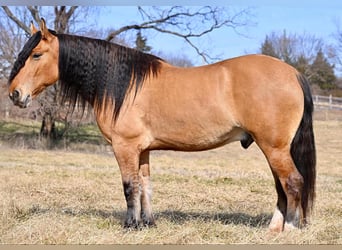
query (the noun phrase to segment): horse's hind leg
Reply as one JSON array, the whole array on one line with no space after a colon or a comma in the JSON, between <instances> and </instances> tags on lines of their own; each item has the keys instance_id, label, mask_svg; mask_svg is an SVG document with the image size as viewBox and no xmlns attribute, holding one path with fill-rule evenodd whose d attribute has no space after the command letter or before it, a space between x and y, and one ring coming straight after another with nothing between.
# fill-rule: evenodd
<instances>
[{"instance_id":1,"label":"horse's hind leg","mask_svg":"<svg viewBox=\"0 0 342 250\"><path fill-rule=\"evenodd\" d=\"M288 230L300 226L302 215L301 200L301 196L303 185L303 178L298 171L292 159L289 147L276 148L269 146L271 147L262 147L263 150L270 165L275 181L278 197L277 207L276 209L270 225L270 229L276 231Z\"/></svg>"},{"instance_id":2,"label":"horse's hind leg","mask_svg":"<svg viewBox=\"0 0 342 250\"><path fill-rule=\"evenodd\" d=\"M283 230L285 219L287 207L287 200L286 195L283 189L277 174L272 171L274 177L276 189L278 197L276 208L273 215L269 228L271 231L280 232Z\"/></svg>"},{"instance_id":3,"label":"horse's hind leg","mask_svg":"<svg viewBox=\"0 0 342 250\"><path fill-rule=\"evenodd\" d=\"M149 156L149 151L146 151L141 154L140 159L139 166L140 164L139 176L142 194L141 195L141 216L144 226L155 226L154 217L153 217L151 201L152 191L150 183L150 177Z\"/></svg>"}]
</instances>

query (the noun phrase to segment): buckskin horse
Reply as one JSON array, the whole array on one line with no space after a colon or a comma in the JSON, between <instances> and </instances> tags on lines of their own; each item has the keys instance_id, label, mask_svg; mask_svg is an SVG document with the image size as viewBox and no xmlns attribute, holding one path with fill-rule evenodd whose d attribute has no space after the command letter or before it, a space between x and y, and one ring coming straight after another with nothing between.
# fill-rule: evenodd
<instances>
[{"instance_id":1,"label":"buckskin horse","mask_svg":"<svg viewBox=\"0 0 342 250\"><path fill-rule=\"evenodd\" d=\"M12 68L9 79L9 96L13 103L22 108L28 107L32 100L48 86L59 82L61 90L61 101L67 103L73 107L78 104L84 108L90 105L94 110L97 123L105 139L111 144L121 172L124 193L127 204L127 211L124 226L131 228L155 225L151 204L149 153L154 150L197 151L212 149L238 140L245 149L254 141L266 157L272 172L278 197L276 207L269 228L273 231L281 231L301 227L307 223L313 204L315 194L316 164L316 155L312 121L313 105L309 84L305 78L291 66L277 59L261 55L248 55L222 61L210 65L188 68L175 67L155 56L101 40L66 34L59 34L47 28L43 18L39 30L31 23L32 35L24 46Z\"/></svg>"}]
</instances>

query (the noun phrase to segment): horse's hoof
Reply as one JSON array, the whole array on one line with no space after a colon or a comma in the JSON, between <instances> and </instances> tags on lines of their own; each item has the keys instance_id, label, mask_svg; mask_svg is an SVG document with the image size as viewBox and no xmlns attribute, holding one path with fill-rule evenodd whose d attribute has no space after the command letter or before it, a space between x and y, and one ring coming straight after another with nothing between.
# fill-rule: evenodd
<instances>
[{"instance_id":1,"label":"horse's hoof","mask_svg":"<svg viewBox=\"0 0 342 250\"><path fill-rule=\"evenodd\" d=\"M135 220L131 221L125 221L124 225L124 229L129 230L127 231L135 230L139 230L141 227L141 223Z\"/></svg>"},{"instance_id":2,"label":"horse's hoof","mask_svg":"<svg viewBox=\"0 0 342 250\"><path fill-rule=\"evenodd\" d=\"M148 221L144 221L143 223L144 227L148 228L152 228L157 227L157 226L154 220L150 220Z\"/></svg>"}]
</instances>

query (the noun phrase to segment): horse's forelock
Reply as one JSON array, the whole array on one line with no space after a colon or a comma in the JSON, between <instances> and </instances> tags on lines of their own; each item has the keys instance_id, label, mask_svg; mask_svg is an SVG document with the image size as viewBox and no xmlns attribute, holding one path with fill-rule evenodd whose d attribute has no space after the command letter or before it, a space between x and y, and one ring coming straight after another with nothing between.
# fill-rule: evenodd
<instances>
[{"instance_id":1,"label":"horse's forelock","mask_svg":"<svg viewBox=\"0 0 342 250\"><path fill-rule=\"evenodd\" d=\"M42 36L41 31L38 31L30 37L28 41L25 44L18 56L16 60L10 73L8 84L12 83L11 82L19 72L20 71L22 67L24 67L26 61L30 55L33 49L38 45L42 38ZM57 34L54 30L48 30L51 34L55 35Z\"/></svg>"},{"instance_id":2,"label":"horse's forelock","mask_svg":"<svg viewBox=\"0 0 342 250\"><path fill-rule=\"evenodd\" d=\"M25 64L26 61L30 55L33 49L38 45L41 40L42 36L40 30L33 35L28 40L19 54L17 59L14 64L10 74L8 83L10 84L11 82Z\"/></svg>"}]
</instances>

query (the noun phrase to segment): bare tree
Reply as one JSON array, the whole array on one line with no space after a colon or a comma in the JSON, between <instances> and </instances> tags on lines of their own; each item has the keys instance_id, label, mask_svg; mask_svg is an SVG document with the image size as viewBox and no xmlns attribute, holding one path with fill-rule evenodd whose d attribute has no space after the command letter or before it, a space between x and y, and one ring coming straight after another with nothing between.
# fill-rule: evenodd
<instances>
[{"instance_id":1,"label":"bare tree","mask_svg":"<svg viewBox=\"0 0 342 250\"><path fill-rule=\"evenodd\" d=\"M224 28L230 28L236 30L240 27L248 25L249 23L250 9L244 9L234 13L230 13L230 9L222 7L213 7L209 6L188 8L183 6L173 6L168 8L162 7L153 7L147 8L138 6L138 10L143 20L142 22L130 25L124 26L112 32L107 36L106 40L111 41L120 34L132 30L153 30L157 32L166 34L177 37L184 40L188 44L201 56L206 63L209 63L209 60L216 60L219 58L214 58L208 55L208 53L196 43L196 39L203 37L213 31Z\"/></svg>"},{"instance_id":2,"label":"bare tree","mask_svg":"<svg viewBox=\"0 0 342 250\"><path fill-rule=\"evenodd\" d=\"M276 54L282 59L286 61L291 62L291 60L296 60L298 57L303 56L309 60L313 61L318 51L322 49L324 46L323 40L313 35L306 33L300 34L292 33L288 33L285 29L282 33L273 32L266 36L266 40L268 40L272 45L274 49Z\"/></svg>"},{"instance_id":3,"label":"bare tree","mask_svg":"<svg viewBox=\"0 0 342 250\"><path fill-rule=\"evenodd\" d=\"M331 49L331 52L334 56L336 63L341 71L342 71L342 28L340 22L337 20L335 20L336 32L333 34L336 42L334 48Z\"/></svg>"},{"instance_id":4,"label":"bare tree","mask_svg":"<svg viewBox=\"0 0 342 250\"><path fill-rule=\"evenodd\" d=\"M286 33L285 29L282 33L273 32L267 36L261 46L260 53L265 54L276 57L296 67L299 71L305 75L310 78L312 73L310 66L315 59L318 52L324 49L324 45L323 40L307 33L299 34Z\"/></svg>"},{"instance_id":5,"label":"bare tree","mask_svg":"<svg viewBox=\"0 0 342 250\"><path fill-rule=\"evenodd\" d=\"M326 46L323 41L323 40L312 35L305 33L300 35L296 34L288 34L285 30L281 35L274 32L267 36L266 37L261 47L261 53L275 57L280 59L293 66L310 80L311 84L317 84L322 89L332 89L336 87L336 77L334 74L334 65L330 63L331 59L330 46Z\"/></svg>"},{"instance_id":6,"label":"bare tree","mask_svg":"<svg viewBox=\"0 0 342 250\"><path fill-rule=\"evenodd\" d=\"M14 23L7 18L6 17L6 13L1 12L0 15L1 20L0 25L0 62L1 66L0 73L0 78L8 78L9 73L17 55L24 43L27 39L27 36L20 26L12 24ZM25 15L23 16L27 16L27 10Z\"/></svg>"}]
</instances>

